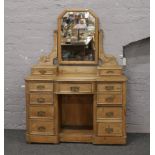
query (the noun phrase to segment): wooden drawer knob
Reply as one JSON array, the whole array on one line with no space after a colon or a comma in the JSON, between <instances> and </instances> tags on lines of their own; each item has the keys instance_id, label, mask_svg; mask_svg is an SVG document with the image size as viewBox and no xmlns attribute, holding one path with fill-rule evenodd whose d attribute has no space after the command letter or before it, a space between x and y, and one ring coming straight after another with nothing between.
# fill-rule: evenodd
<instances>
[{"instance_id":1,"label":"wooden drawer knob","mask_svg":"<svg viewBox=\"0 0 155 155\"><path fill-rule=\"evenodd\" d=\"M109 102L113 102L114 98L114 96L110 96L104 99L106 100L104 101Z\"/></svg>"},{"instance_id":2,"label":"wooden drawer knob","mask_svg":"<svg viewBox=\"0 0 155 155\"><path fill-rule=\"evenodd\" d=\"M105 89L108 90L113 90L114 88L114 86L105 86Z\"/></svg>"},{"instance_id":3,"label":"wooden drawer knob","mask_svg":"<svg viewBox=\"0 0 155 155\"><path fill-rule=\"evenodd\" d=\"M37 114L38 116L42 117L46 116L46 113L43 111L38 111Z\"/></svg>"},{"instance_id":4,"label":"wooden drawer knob","mask_svg":"<svg viewBox=\"0 0 155 155\"><path fill-rule=\"evenodd\" d=\"M79 92L80 87L70 87L70 90L74 92Z\"/></svg>"},{"instance_id":5,"label":"wooden drawer knob","mask_svg":"<svg viewBox=\"0 0 155 155\"><path fill-rule=\"evenodd\" d=\"M106 117L113 117L114 115L114 113L112 112L107 112L106 115Z\"/></svg>"},{"instance_id":6,"label":"wooden drawer knob","mask_svg":"<svg viewBox=\"0 0 155 155\"><path fill-rule=\"evenodd\" d=\"M37 98L37 102L40 103L44 103L45 102L45 98Z\"/></svg>"},{"instance_id":7,"label":"wooden drawer knob","mask_svg":"<svg viewBox=\"0 0 155 155\"><path fill-rule=\"evenodd\" d=\"M39 128L38 126L38 131L42 132L46 131L46 128L44 126L40 126Z\"/></svg>"},{"instance_id":8,"label":"wooden drawer knob","mask_svg":"<svg viewBox=\"0 0 155 155\"><path fill-rule=\"evenodd\" d=\"M39 70L40 74L44 75L46 72L46 70Z\"/></svg>"},{"instance_id":9,"label":"wooden drawer knob","mask_svg":"<svg viewBox=\"0 0 155 155\"><path fill-rule=\"evenodd\" d=\"M109 128L105 128L105 131L110 134L111 133L113 133L113 128L107 127Z\"/></svg>"},{"instance_id":10,"label":"wooden drawer knob","mask_svg":"<svg viewBox=\"0 0 155 155\"><path fill-rule=\"evenodd\" d=\"M38 84L37 89L45 89L45 86L43 85L39 85Z\"/></svg>"}]
</instances>

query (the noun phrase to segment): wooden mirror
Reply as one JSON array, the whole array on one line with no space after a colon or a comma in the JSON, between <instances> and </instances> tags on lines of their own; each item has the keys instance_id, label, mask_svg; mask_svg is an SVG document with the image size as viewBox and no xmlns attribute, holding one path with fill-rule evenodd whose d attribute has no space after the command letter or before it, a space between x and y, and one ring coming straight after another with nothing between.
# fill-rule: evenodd
<instances>
[{"instance_id":1,"label":"wooden mirror","mask_svg":"<svg viewBox=\"0 0 155 155\"><path fill-rule=\"evenodd\" d=\"M59 64L97 64L98 58L98 19L95 14L92 11L84 9L86 10L66 10L59 16L58 21L58 56Z\"/></svg>"}]
</instances>

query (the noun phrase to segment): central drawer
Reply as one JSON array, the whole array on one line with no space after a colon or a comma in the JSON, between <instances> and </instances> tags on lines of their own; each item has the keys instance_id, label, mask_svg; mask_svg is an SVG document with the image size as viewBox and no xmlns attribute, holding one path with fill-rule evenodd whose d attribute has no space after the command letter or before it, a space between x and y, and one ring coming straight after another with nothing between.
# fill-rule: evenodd
<instances>
[{"instance_id":1,"label":"central drawer","mask_svg":"<svg viewBox=\"0 0 155 155\"><path fill-rule=\"evenodd\" d=\"M92 93L93 91L93 84L91 83L58 83L57 86L57 92L60 93Z\"/></svg>"},{"instance_id":2,"label":"central drawer","mask_svg":"<svg viewBox=\"0 0 155 155\"><path fill-rule=\"evenodd\" d=\"M39 119L41 120L31 119L29 121L29 126L30 134L44 134L53 135L54 133L54 122L50 120L51 121L47 120L43 120Z\"/></svg>"}]
</instances>

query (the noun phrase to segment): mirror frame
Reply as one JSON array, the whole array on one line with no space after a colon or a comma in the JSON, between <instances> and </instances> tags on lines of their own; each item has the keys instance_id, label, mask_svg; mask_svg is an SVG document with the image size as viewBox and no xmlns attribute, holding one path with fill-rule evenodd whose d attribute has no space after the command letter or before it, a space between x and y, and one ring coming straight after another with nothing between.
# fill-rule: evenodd
<instances>
[{"instance_id":1,"label":"mirror frame","mask_svg":"<svg viewBox=\"0 0 155 155\"><path fill-rule=\"evenodd\" d=\"M99 47L99 22L98 18L92 10L88 9L67 9L63 11L58 17L58 42L57 46L58 50L58 60L59 64L91 64L89 65L93 64L92 65L98 64ZM62 59L61 44L61 23L62 17L68 12L89 12L95 19L95 49L96 47L95 54L95 60L93 61L63 61Z\"/></svg>"}]
</instances>

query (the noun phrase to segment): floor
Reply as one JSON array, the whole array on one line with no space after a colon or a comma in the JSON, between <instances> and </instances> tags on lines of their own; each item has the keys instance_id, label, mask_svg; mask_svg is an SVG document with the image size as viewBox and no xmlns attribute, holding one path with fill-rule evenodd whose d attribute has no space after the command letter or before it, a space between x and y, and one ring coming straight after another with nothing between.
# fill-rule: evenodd
<instances>
[{"instance_id":1,"label":"floor","mask_svg":"<svg viewBox=\"0 0 155 155\"><path fill-rule=\"evenodd\" d=\"M21 130L5 130L5 142L4 140L5 145L4 152L5 150L5 155L149 155L150 153L150 134L138 134L132 133L128 134L128 144L126 145L95 145L91 144L73 143L67 143L53 144L55 145L49 144L27 144L25 141L25 131Z\"/></svg>"}]
</instances>

